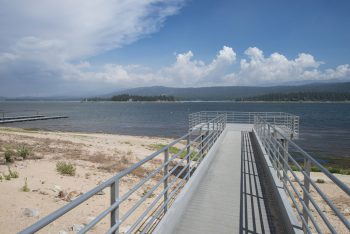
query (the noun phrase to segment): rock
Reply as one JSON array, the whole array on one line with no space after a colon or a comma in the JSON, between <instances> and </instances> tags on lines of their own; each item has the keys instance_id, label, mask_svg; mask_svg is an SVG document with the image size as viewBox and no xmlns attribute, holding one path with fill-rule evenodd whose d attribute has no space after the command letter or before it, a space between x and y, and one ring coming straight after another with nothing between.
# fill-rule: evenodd
<instances>
[{"instance_id":1,"label":"rock","mask_svg":"<svg viewBox=\"0 0 350 234\"><path fill-rule=\"evenodd\" d=\"M63 191L62 190L61 186L55 185L54 186L52 189L52 191L54 191L56 193L61 192L59 191Z\"/></svg>"},{"instance_id":2,"label":"rock","mask_svg":"<svg viewBox=\"0 0 350 234\"><path fill-rule=\"evenodd\" d=\"M80 224L73 224L72 229L73 232L77 233L84 228L84 225Z\"/></svg>"},{"instance_id":3,"label":"rock","mask_svg":"<svg viewBox=\"0 0 350 234\"><path fill-rule=\"evenodd\" d=\"M345 208L344 210L344 214L345 216L349 216L350 214L350 209L349 208Z\"/></svg>"},{"instance_id":4,"label":"rock","mask_svg":"<svg viewBox=\"0 0 350 234\"><path fill-rule=\"evenodd\" d=\"M40 210L36 209L25 208L24 211L24 215L28 217L38 217L40 212L38 211Z\"/></svg>"},{"instance_id":5,"label":"rock","mask_svg":"<svg viewBox=\"0 0 350 234\"><path fill-rule=\"evenodd\" d=\"M123 234L127 232L131 227L131 225L127 225L129 226L122 226L119 231L120 231L121 234Z\"/></svg>"},{"instance_id":6,"label":"rock","mask_svg":"<svg viewBox=\"0 0 350 234\"><path fill-rule=\"evenodd\" d=\"M61 230L57 233L60 234L68 234L66 231L62 230Z\"/></svg>"},{"instance_id":7,"label":"rock","mask_svg":"<svg viewBox=\"0 0 350 234\"><path fill-rule=\"evenodd\" d=\"M94 217L90 216L92 217L87 217L85 221L85 222L82 223L85 225L87 225L97 217Z\"/></svg>"},{"instance_id":8,"label":"rock","mask_svg":"<svg viewBox=\"0 0 350 234\"><path fill-rule=\"evenodd\" d=\"M97 193L95 194L98 195L105 195L105 193L102 189L102 191L100 191Z\"/></svg>"},{"instance_id":9,"label":"rock","mask_svg":"<svg viewBox=\"0 0 350 234\"><path fill-rule=\"evenodd\" d=\"M80 191L80 193L77 191L73 191L69 192L67 196L65 198L66 201L71 201L75 198L81 195L82 194Z\"/></svg>"}]
</instances>

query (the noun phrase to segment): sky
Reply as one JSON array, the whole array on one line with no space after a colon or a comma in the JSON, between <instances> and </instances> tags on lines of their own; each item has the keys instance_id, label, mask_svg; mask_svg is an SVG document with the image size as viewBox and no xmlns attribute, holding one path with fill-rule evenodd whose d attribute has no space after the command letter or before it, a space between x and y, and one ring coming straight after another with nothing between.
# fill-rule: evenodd
<instances>
[{"instance_id":1,"label":"sky","mask_svg":"<svg viewBox=\"0 0 350 234\"><path fill-rule=\"evenodd\" d=\"M98 95L135 87L160 85L174 87L192 87L237 85L260 86L300 83L314 81L350 81L350 1L346 0L331 1L327 0L216 0L64 0L0 0L0 96L10 97L33 96L65 96Z\"/></svg>"}]
</instances>

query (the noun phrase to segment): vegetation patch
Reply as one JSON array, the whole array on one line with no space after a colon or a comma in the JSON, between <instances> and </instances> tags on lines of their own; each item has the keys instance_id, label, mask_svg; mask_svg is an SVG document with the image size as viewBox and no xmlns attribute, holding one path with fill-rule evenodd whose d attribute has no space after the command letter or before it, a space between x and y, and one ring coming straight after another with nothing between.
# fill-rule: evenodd
<instances>
[{"instance_id":1,"label":"vegetation patch","mask_svg":"<svg viewBox=\"0 0 350 234\"><path fill-rule=\"evenodd\" d=\"M323 167L325 167L329 172L333 174L337 174L350 175L350 168L343 168L340 166L339 166L332 164L333 165L328 164L324 164ZM311 167L311 172L321 172L321 171L318 167L314 166ZM291 169L294 171L300 171L298 167L296 165L292 164L290 164ZM303 169L303 163L302 163L300 165Z\"/></svg>"},{"instance_id":2,"label":"vegetation patch","mask_svg":"<svg viewBox=\"0 0 350 234\"><path fill-rule=\"evenodd\" d=\"M25 183L21 190L24 192L29 192L30 190L28 186L27 179L26 177L25 179Z\"/></svg>"},{"instance_id":3,"label":"vegetation patch","mask_svg":"<svg viewBox=\"0 0 350 234\"><path fill-rule=\"evenodd\" d=\"M70 163L60 161L56 163L56 170L62 175L74 176L76 172L76 169L74 165Z\"/></svg>"},{"instance_id":4,"label":"vegetation patch","mask_svg":"<svg viewBox=\"0 0 350 234\"><path fill-rule=\"evenodd\" d=\"M17 154L18 156L23 158L24 159L28 158L29 154L30 156L31 151L27 146L23 145L21 146L17 149Z\"/></svg>"},{"instance_id":5,"label":"vegetation patch","mask_svg":"<svg viewBox=\"0 0 350 234\"><path fill-rule=\"evenodd\" d=\"M6 148L4 154L4 158L6 163L10 163L14 162L14 158L15 152L9 148Z\"/></svg>"},{"instance_id":6,"label":"vegetation patch","mask_svg":"<svg viewBox=\"0 0 350 234\"><path fill-rule=\"evenodd\" d=\"M6 180L10 180L12 179L19 178L19 173L16 171L11 170L9 166L8 168L8 174L5 174L4 172L3 176L5 179ZM2 181L2 176L1 179Z\"/></svg>"},{"instance_id":7,"label":"vegetation patch","mask_svg":"<svg viewBox=\"0 0 350 234\"><path fill-rule=\"evenodd\" d=\"M159 150L166 146L165 144L152 144L148 147L152 150ZM172 147L169 147L169 153L173 155L178 154L181 150L178 148L174 146L170 146ZM198 160L199 156L196 151L191 151L190 156L191 160L196 161ZM180 153L179 158L184 159L187 154L187 150L185 150Z\"/></svg>"},{"instance_id":8,"label":"vegetation patch","mask_svg":"<svg viewBox=\"0 0 350 234\"><path fill-rule=\"evenodd\" d=\"M317 179L316 182L317 183L325 183L325 180L321 179Z\"/></svg>"}]
</instances>

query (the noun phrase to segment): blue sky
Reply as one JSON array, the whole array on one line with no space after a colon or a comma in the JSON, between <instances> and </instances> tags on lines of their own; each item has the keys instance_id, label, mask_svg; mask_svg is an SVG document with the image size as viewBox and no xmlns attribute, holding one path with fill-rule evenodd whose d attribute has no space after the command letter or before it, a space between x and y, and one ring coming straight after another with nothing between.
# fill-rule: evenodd
<instances>
[{"instance_id":1,"label":"blue sky","mask_svg":"<svg viewBox=\"0 0 350 234\"><path fill-rule=\"evenodd\" d=\"M159 85L178 87L193 87L217 85L272 85L288 83L325 80L350 81L350 1L302 0L289 1L255 0L236 1L228 0L213 1L205 0L141 0L135 1L109 0L101 1L67 0L42 2L38 0L14 1L0 1L0 29L2 33L0 37L0 96L44 96L67 95L94 95L132 87Z\"/></svg>"},{"instance_id":2,"label":"blue sky","mask_svg":"<svg viewBox=\"0 0 350 234\"><path fill-rule=\"evenodd\" d=\"M223 45L231 46L241 55L248 47L255 46L262 49L266 53L280 52L288 57L294 57L303 52L310 53L320 60L327 62L327 67L350 62L350 1L301 0L291 1L284 0L266 1L257 0L235 1L227 1L193 0L187 2L178 15L169 17L163 28L158 32L121 49L114 50L95 57L95 61L107 62L111 59L123 63L140 63L152 66L164 66L174 61L173 52L181 53L190 50L200 58L209 62Z\"/></svg>"}]
</instances>

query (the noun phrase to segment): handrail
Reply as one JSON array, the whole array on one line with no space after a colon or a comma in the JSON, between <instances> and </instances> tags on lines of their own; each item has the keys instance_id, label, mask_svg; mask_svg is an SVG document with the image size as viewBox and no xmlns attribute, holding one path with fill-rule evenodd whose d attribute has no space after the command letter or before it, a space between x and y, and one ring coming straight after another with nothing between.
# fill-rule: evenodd
<instances>
[{"instance_id":1,"label":"handrail","mask_svg":"<svg viewBox=\"0 0 350 234\"><path fill-rule=\"evenodd\" d=\"M337 187L347 195L350 196L350 188L331 173L309 154L302 149L295 143L287 137L275 126L259 116L255 117L254 129L273 165L279 179L283 184L284 189L289 197L296 210L301 222L304 232L312 233L312 230L308 221L310 218L313 227L318 232L323 232L324 228L328 228L331 233L337 233L337 228L332 221L322 210L316 199L316 194L323 199L325 202L332 210L336 216L347 229L350 230L350 224L343 213L336 207L332 201L311 178L310 174L312 165L318 168L318 170L328 177ZM289 149L289 148L300 154L304 159L304 166L300 165L293 157ZM291 165L295 166L300 170L303 177L302 179L298 177L296 173L292 170ZM314 188L315 194L310 192L310 185ZM296 184L294 184L291 178L287 174L291 174ZM301 194L296 186L300 188L303 194ZM316 219L317 216L321 218L320 220ZM310 208L310 201L312 206Z\"/></svg>"},{"instance_id":2,"label":"handrail","mask_svg":"<svg viewBox=\"0 0 350 234\"><path fill-rule=\"evenodd\" d=\"M227 117L227 123L235 123L254 124L254 117L259 116L263 118L268 122L272 124L281 128L288 137L295 139L297 139L299 135L299 116L298 116L284 112L248 112L226 111L199 111L201 112L196 112L189 115L189 129L196 127L199 123L204 123L220 114L225 114Z\"/></svg>"},{"instance_id":3,"label":"handrail","mask_svg":"<svg viewBox=\"0 0 350 234\"><path fill-rule=\"evenodd\" d=\"M108 208L99 214L78 233L86 233L105 217L110 214L111 215L110 228L106 233L118 233L120 227L123 223L140 205L145 203L146 199L150 198L151 194L164 184L164 188L144 212L138 217L136 222L132 226L132 230L139 228L142 222L147 222L143 230L138 230L143 233L153 225L155 216L148 220L148 213L154 208L157 215L163 215L171 204L170 202L178 194L180 187L176 185L179 179L181 184L185 184L191 176L191 172L198 166L226 127L226 114L220 114L204 123L198 128L191 130L181 137L177 139L124 170L57 210L36 222L19 233L24 234L33 233L40 230L86 201L99 192L109 187L110 189L111 204ZM148 175L140 181L124 194L120 197L119 185L119 181L124 177L159 156L164 157L163 162L154 169L148 173ZM129 196L139 190L144 185L163 170L163 177L139 200L128 210L124 212L124 216L120 216L121 212L119 208L122 203L126 201ZM171 155L170 149L177 144L182 144L182 140L187 142L177 153ZM162 195L164 198L162 202L159 206L159 202ZM176 169L183 167L180 171L176 173ZM174 174L175 178L170 177ZM172 168L169 167L173 164Z\"/></svg>"}]
</instances>

